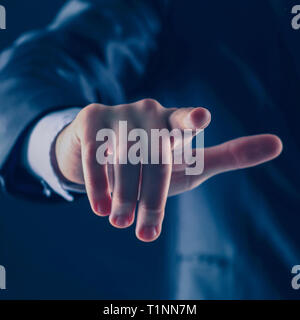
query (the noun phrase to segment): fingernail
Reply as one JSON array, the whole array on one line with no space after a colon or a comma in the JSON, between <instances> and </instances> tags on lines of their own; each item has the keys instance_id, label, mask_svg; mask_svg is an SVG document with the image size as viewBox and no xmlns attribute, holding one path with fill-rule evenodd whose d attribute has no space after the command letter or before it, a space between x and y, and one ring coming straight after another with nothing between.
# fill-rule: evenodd
<instances>
[{"instance_id":1,"label":"fingernail","mask_svg":"<svg viewBox=\"0 0 300 320\"><path fill-rule=\"evenodd\" d=\"M97 212L99 215L106 216L110 214L111 210L111 201L105 200L97 204Z\"/></svg>"},{"instance_id":2,"label":"fingernail","mask_svg":"<svg viewBox=\"0 0 300 320\"><path fill-rule=\"evenodd\" d=\"M189 114L189 118L192 124L195 128L202 128L202 129L208 125L210 121L211 117L211 116L210 112L206 109L202 108L196 108Z\"/></svg>"},{"instance_id":3,"label":"fingernail","mask_svg":"<svg viewBox=\"0 0 300 320\"><path fill-rule=\"evenodd\" d=\"M129 224L129 220L127 216L117 216L117 217L113 219L115 225L122 228L123 227L127 227Z\"/></svg>"},{"instance_id":4,"label":"fingernail","mask_svg":"<svg viewBox=\"0 0 300 320\"><path fill-rule=\"evenodd\" d=\"M147 240L151 240L155 239L158 234L157 229L157 228L153 226L148 226L150 227L143 227L140 233L140 234L142 238L142 239Z\"/></svg>"}]
</instances>

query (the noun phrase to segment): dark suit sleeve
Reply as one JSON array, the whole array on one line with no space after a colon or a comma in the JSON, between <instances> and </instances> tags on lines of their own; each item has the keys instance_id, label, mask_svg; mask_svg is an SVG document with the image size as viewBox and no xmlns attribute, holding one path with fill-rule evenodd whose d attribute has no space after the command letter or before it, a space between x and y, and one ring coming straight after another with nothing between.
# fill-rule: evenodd
<instances>
[{"instance_id":1,"label":"dark suit sleeve","mask_svg":"<svg viewBox=\"0 0 300 320\"><path fill-rule=\"evenodd\" d=\"M94 102L100 102L111 105L118 104L126 101L126 94L137 82L143 75L150 57L158 47L157 38L160 31L164 1L148 0L74 0L68 2L60 12L53 23L43 30L36 31L25 34L0 56L0 111L1 115L0 138L0 181L3 188L14 190L16 183L7 175L19 155L15 151L20 149L21 140L27 128L37 119L52 110L70 106L84 106Z\"/></svg>"}]
</instances>

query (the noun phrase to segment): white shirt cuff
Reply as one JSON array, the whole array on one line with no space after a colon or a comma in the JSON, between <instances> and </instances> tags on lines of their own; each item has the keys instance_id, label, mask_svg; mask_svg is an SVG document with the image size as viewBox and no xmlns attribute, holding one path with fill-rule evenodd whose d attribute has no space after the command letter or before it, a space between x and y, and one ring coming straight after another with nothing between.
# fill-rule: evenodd
<instances>
[{"instance_id":1,"label":"white shirt cuff","mask_svg":"<svg viewBox=\"0 0 300 320\"><path fill-rule=\"evenodd\" d=\"M51 160L51 148L59 132L61 132L67 125L73 121L81 109L79 108L72 108L59 111L53 112L40 119L29 134L28 138L24 146L23 153L23 161L27 169L36 177L40 180L44 187L44 193L48 196L52 195L50 189L68 201L73 201L73 197L70 193L70 191L84 193L85 191L84 186L76 185L71 183L67 185L62 182L56 173Z\"/></svg>"}]
</instances>

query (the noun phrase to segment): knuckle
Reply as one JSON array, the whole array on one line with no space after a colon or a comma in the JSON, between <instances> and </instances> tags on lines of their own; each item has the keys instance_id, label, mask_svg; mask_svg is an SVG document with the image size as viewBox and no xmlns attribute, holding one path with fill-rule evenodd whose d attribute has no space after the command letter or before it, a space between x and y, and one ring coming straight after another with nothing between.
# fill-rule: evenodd
<instances>
[{"instance_id":1,"label":"knuckle","mask_svg":"<svg viewBox=\"0 0 300 320\"><path fill-rule=\"evenodd\" d=\"M95 118L95 116L98 116L99 112L99 108L102 105L94 103L89 105L84 108L79 112L78 117L81 121L85 122Z\"/></svg>"},{"instance_id":2,"label":"knuckle","mask_svg":"<svg viewBox=\"0 0 300 320\"><path fill-rule=\"evenodd\" d=\"M146 212L147 212L148 216L147 218L148 222L147 220L148 223L150 219L152 221L156 221L158 220L162 217L164 209L164 206L161 204L157 204L155 205L144 202L140 202L139 207L139 209L141 209Z\"/></svg>"},{"instance_id":3,"label":"knuckle","mask_svg":"<svg viewBox=\"0 0 300 320\"><path fill-rule=\"evenodd\" d=\"M150 98L146 98L140 101L140 103L141 103L144 110L149 111L153 111L157 110L162 107L161 106L160 104L157 100Z\"/></svg>"},{"instance_id":4,"label":"knuckle","mask_svg":"<svg viewBox=\"0 0 300 320\"><path fill-rule=\"evenodd\" d=\"M117 204L122 207L125 208L132 210L132 208L135 203L134 197L128 194L126 191L122 190L117 190L114 195L114 199Z\"/></svg>"}]
</instances>

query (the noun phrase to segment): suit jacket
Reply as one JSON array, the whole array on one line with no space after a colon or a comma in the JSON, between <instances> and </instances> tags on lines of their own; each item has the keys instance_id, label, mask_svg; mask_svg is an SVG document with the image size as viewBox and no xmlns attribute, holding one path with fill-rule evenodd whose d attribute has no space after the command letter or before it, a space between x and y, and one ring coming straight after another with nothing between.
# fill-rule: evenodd
<instances>
[{"instance_id":1,"label":"suit jacket","mask_svg":"<svg viewBox=\"0 0 300 320\"><path fill-rule=\"evenodd\" d=\"M296 107L299 86L298 35L290 26L290 1L192 1L188 3L180 1L94 0L74 0L68 2L51 25L44 29L26 34L2 54L0 62L1 138L0 163L3 188L12 193L42 198L42 187L31 179L19 166L19 150L27 130L40 117L52 110L74 106L84 106L92 102L99 102L109 105L129 102L146 96L155 98L168 107L194 105L205 105L212 111L213 122L206 134L206 145L215 144L240 135L269 131L282 136L287 151L278 160L250 171L230 173L211 180L196 190L171 200L162 239L155 245L138 244L126 231L120 234L109 229L94 217L72 216L70 207L59 217L61 225L57 227L57 217L51 217L48 228L44 225L45 217L40 215L38 220L47 236L35 230L35 236L45 245L50 238L53 244L46 249L49 258L34 241L25 241L25 253L33 246L38 258L35 271L49 274L48 280L60 288L61 296L51 287L41 289L38 279L42 279L44 274L33 276L28 260L21 261L29 274L28 281L35 279L33 289L23 293L25 274L14 283L17 296L112 298L136 297L207 298L276 298L297 297L297 293L291 287L291 267L300 262L299 239L297 229L299 201L299 172L298 167L299 151L296 116L300 113ZM85 199L79 199L77 203L87 210ZM53 227L56 231L56 239L52 238ZM58 204L59 208L66 208L66 204ZM13 261L12 255L7 254L7 259ZM91 268L90 274L86 275L86 268ZM67 231L62 227L71 226ZM80 239L76 238L79 229Z\"/></svg>"}]
</instances>

